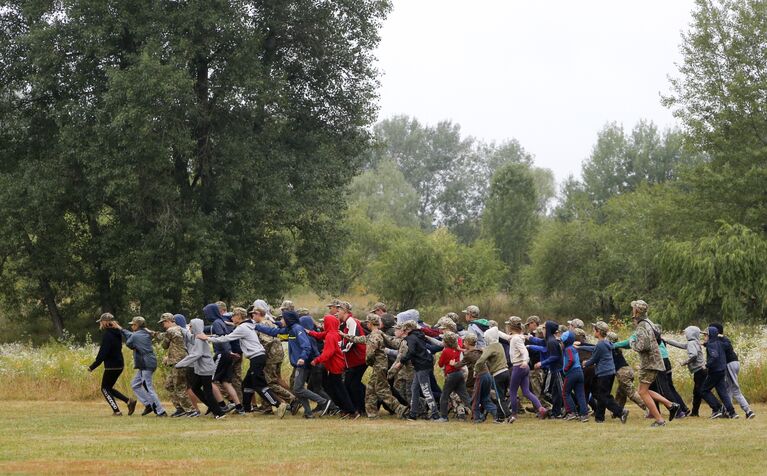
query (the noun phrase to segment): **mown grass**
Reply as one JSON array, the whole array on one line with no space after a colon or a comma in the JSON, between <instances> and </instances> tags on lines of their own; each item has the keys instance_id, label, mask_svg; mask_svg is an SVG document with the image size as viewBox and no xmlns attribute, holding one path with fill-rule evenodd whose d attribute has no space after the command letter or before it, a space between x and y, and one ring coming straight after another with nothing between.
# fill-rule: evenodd
<instances>
[{"instance_id":1,"label":"mown grass","mask_svg":"<svg viewBox=\"0 0 767 476\"><path fill-rule=\"evenodd\" d=\"M346 421L330 418L308 421L296 416L280 420L272 416L231 417L218 421L209 418L187 419L160 419L153 416L112 417L105 403L49 402L31 405L27 402L0 402L0 428L3 443L0 447L0 474L62 473L67 474L298 474L625 474L764 474L767 457L762 436L767 430L767 405L755 406L760 416L753 420L732 420L686 419L669 423L666 428L651 429L636 407L631 406L632 416L625 426L613 420L603 424L537 420L527 414L512 425L408 422L388 417L375 421Z\"/></svg>"}]
</instances>

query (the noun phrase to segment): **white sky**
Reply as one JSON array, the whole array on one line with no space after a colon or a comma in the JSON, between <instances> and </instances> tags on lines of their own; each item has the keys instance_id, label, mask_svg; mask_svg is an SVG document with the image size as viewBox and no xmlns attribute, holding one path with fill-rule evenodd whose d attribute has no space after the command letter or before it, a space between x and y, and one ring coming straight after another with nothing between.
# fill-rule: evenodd
<instances>
[{"instance_id":1,"label":"white sky","mask_svg":"<svg viewBox=\"0 0 767 476\"><path fill-rule=\"evenodd\" d=\"M446 118L461 124L463 134L490 141L517 138L524 148L536 156L535 164L552 169L559 183L571 173L579 176L581 162L589 155L598 131L609 121L617 121L629 130L641 118L652 120L662 128L676 124L670 112L660 104L660 94L669 91L667 75L676 75L675 62L680 62L680 33L688 29L694 0L473 0L393 0L394 8L381 30L382 40L377 54L381 80L379 120L404 113L431 125Z\"/></svg>"}]
</instances>

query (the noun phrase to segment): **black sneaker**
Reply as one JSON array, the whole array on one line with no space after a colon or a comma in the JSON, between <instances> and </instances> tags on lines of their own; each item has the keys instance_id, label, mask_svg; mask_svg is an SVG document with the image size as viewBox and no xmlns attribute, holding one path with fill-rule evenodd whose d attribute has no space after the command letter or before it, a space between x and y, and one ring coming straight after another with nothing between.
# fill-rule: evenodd
<instances>
[{"instance_id":1,"label":"black sneaker","mask_svg":"<svg viewBox=\"0 0 767 476\"><path fill-rule=\"evenodd\" d=\"M136 406L137 402L136 399L129 399L128 404L127 402L128 414L129 416L133 414L135 411Z\"/></svg>"},{"instance_id":2,"label":"black sneaker","mask_svg":"<svg viewBox=\"0 0 767 476\"><path fill-rule=\"evenodd\" d=\"M620 417L620 420L622 424L624 424L628 421L627 420L629 414L629 411L626 409L624 409Z\"/></svg>"},{"instance_id":3,"label":"black sneaker","mask_svg":"<svg viewBox=\"0 0 767 476\"><path fill-rule=\"evenodd\" d=\"M670 409L669 410L669 421L673 421L676 417L679 412L681 406L677 403L673 403Z\"/></svg>"},{"instance_id":4,"label":"black sneaker","mask_svg":"<svg viewBox=\"0 0 767 476\"><path fill-rule=\"evenodd\" d=\"M332 405L332 402L329 398L324 405L323 405L321 410L320 411L320 415L321 417L326 415L330 409Z\"/></svg>"},{"instance_id":5,"label":"black sneaker","mask_svg":"<svg viewBox=\"0 0 767 476\"><path fill-rule=\"evenodd\" d=\"M200 412L196 410L192 410L186 414L187 417L192 418L200 417L201 415L201 413Z\"/></svg>"},{"instance_id":6,"label":"black sneaker","mask_svg":"<svg viewBox=\"0 0 767 476\"><path fill-rule=\"evenodd\" d=\"M157 414L157 417L168 417L168 416L167 412L163 411L162 413Z\"/></svg>"},{"instance_id":7,"label":"black sneaker","mask_svg":"<svg viewBox=\"0 0 767 476\"><path fill-rule=\"evenodd\" d=\"M729 413L725 416L730 419L738 419L739 417L739 415L737 413L733 412L731 413Z\"/></svg>"},{"instance_id":8,"label":"black sneaker","mask_svg":"<svg viewBox=\"0 0 767 476\"><path fill-rule=\"evenodd\" d=\"M755 413L753 411L749 410L750 411L746 412L746 418L749 419L749 420L754 418L755 417Z\"/></svg>"},{"instance_id":9,"label":"black sneaker","mask_svg":"<svg viewBox=\"0 0 767 476\"><path fill-rule=\"evenodd\" d=\"M152 405L148 405L150 406L146 406L144 410L141 415L141 416L145 416L149 414L154 412L154 409Z\"/></svg>"},{"instance_id":10,"label":"black sneaker","mask_svg":"<svg viewBox=\"0 0 767 476\"><path fill-rule=\"evenodd\" d=\"M175 418L177 418L186 415L187 413L186 411L178 407L174 413L170 415L170 417Z\"/></svg>"},{"instance_id":11,"label":"black sneaker","mask_svg":"<svg viewBox=\"0 0 767 476\"><path fill-rule=\"evenodd\" d=\"M300 401L296 398L290 403L289 408L291 415L295 416L298 412L301 407L302 406Z\"/></svg>"},{"instance_id":12,"label":"black sneaker","mask_svg":"<svg viewBox=\"0 0 767 476\"><path fill-rule=\"evenodd\" d=\"M312 414L304 414L303 417L305 419L315 419L315 416Z\"/></svg>"},{"instance_id":13,"label":"black sneaker","mask_svg":"<svg viewBox=\"0 0 767 476\"><path fill-rule=\"evenodd\" d=\"M214 418L217 420L226 418L226 414L218 414L220 415L216 415Z\"/></svg>"},{"instance_id":14,"label":"black sneaker","mask_svg":"<svg viewBox=\"0 0 767 476\"><path fill-rule=\"evenodd\" d=\"M716 410L718 411L713 412L711 416L710 415L710 419L718 419L722 417L724 415L722 411L720 410Z\"/></svg>"}]
</instances>

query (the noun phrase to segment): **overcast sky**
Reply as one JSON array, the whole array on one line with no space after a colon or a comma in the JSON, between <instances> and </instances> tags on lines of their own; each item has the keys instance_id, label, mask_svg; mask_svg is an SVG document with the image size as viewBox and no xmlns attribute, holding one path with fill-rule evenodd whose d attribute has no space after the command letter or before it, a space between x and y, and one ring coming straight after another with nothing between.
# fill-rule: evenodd
<instances>
[{"instance_id":1,"label":"overcast sky","mask_svg":"<svg viewBox=\"0 0 767 476\"><path fill-rule=\"evenodd\" d=\"M676 72L674 63L679 61L680 32L688 30L693 0L580 0L576 1L510 0L393 0L394 8L381 30L382 39L377 55L382 74L379 119L407 113L430 125L447 118L461 125L463 134L489 141L515 138L535 157L536 164L553 170L559 183L571 173L579 176L581 163L589 154L599 131L608 121L618 121L628 130L641 118L651 119L662 128L676 124L670 112L660 104L660 94L669 91L667 76Z\"/></svg>"}]
</instances>

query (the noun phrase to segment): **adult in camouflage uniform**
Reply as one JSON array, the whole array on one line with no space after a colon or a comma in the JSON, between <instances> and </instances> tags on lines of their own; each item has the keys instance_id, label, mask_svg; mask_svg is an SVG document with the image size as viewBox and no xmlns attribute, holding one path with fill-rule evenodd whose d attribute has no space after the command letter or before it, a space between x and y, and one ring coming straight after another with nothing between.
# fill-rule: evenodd
<instances>
[{"instance_id":1,"label":"adult in camouflage uniform","mask_svg":"<svg viewBox=\"0 0 767 476\"><path fill-rule=\"evenodd\" d=\"M176 324L174 314L164 313L159 321L165 331L154 336L167 351L162 363L170 368L166 376L165 387L176 410L170 417L181 417L194 409L187 393L187 370L183 368L174 368L177 363L187 356L187 351L184 336L180 327Z\"/></svg>"},{"instance_id":2,"label":"adult in camouflage uniform","mask_svg":"<svg viewBox=\"0 0 767 476\"><path fill-rule=\"evenodd\" d=\"M386 344L384 335L381 329L382 325L381 318L378 314L371 313L366 316L370 332L367 336L354 336L341 334L343 337L355 343L366 344L366 364L372 371L366 388L365 407L368 418L374 419L379 417L378 413L379 401L389 408L394 410L397 416L402 417L407 410L406 406L397 401L392 394L387 377L388 369L388 360L386 352Z\"/></svg>"}]
</instances>

